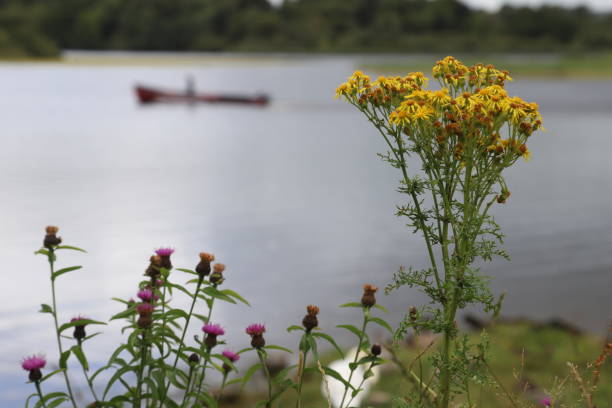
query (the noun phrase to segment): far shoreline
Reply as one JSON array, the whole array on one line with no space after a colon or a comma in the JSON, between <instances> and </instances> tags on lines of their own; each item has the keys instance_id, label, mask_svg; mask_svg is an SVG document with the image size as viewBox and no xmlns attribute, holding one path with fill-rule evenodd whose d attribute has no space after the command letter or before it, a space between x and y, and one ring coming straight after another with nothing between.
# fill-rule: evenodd
<instances>
[{"instance_id":1,"label":"far shoreline","mask_svg":"<svg viewBox=\"0 0 612 408\"><path fill-rule=\"evenodd\" d=\"M420 53L407 54L337 53L272 52L195 52L153 51L108 51L66 50L56 57L0 57L0 64L53 64L75 66L188 66L253 65L263 65L295 63L305 60L348 59L354 60L358 68L375 75L399 75L417 71L428 72L435 61L444 57L447 53L424 54ZM513 53L469 54L459 52L453 54L467 64L479 62L491 63L501 69L508 70L512 76L524 78L612 79L612 53L596 53L574 54L550 53L535 54Z\"/></svg>"}]
</instances>

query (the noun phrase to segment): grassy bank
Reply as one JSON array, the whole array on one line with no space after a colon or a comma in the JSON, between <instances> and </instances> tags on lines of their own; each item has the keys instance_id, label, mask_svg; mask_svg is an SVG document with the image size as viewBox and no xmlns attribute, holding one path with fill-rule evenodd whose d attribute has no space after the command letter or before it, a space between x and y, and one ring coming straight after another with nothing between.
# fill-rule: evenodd
<instances>
[{"instance_id":1,"label":"grassy bank","mask_svg":"<svg viewBox=\"0 0 612 408\"><path fill-rule=\"evenodd\" d=\"M470 65L479 62L486 62L494 65L499 68L508 70L514 77L558 77L581 78L612 78L612 53L600 53L598 54L581 54L540 56L536 55L532 56L525 55L517 56L499 54L487 55L472 55L458 56L463 62ZM388 75L401 75L407 72L418 71L428 72L431 68L431 57L424 57L405 62L383 63L366 63L361 66L362 70L372 73Z\"/></svg>"},{"instance_id":2,"label":"grassy bank","mask_svg":"<svg viewBox=\"0 0 612 408\"><path fill-rule=\"evenodd\" d=\"M576 364L585 380L590 380L593 369L586 366L599 358L605 340L590 335L580 334L552 326L540 326L525 322L508 324L499 324L486 329L491 345L489 366L501 385L486 387L471 387L470 394L472 402L484 407L507 408L541 407L540 399L562 386L563 392L554 407L582 407L587 406L576 402L580 400L580 392L567 366L567 361ZM414 386L402 374L397 366L390 362L382 366L379 379L361 406L368 407L392 407L391 396L404 394L401 390L407 390ZM397 350L397 356L404 367L411 367L417 374L421 369L418 363L412 364L416 356L434 339L434 345L440 341L430 337L424 337L409 344L401 345ZM303 408L328 407L328 402L320 395L321 377L311 372L303 389ZM603 365L594 401L595 405L603 407L612 399L612 362ZM231 407L251 406L257 399L257 394L248 397L224 401L220 406ZM288 390L279 402L282 407L295 407L295 394ZM429 378L432 372L425 359L422 369L424 378ZM336 354L325 357L325 363L338 358ZM477 337L481 334L473 332L470 336ZM507 393L513 397L513 402L508 398Z\"/></svg>"}]
</instances>

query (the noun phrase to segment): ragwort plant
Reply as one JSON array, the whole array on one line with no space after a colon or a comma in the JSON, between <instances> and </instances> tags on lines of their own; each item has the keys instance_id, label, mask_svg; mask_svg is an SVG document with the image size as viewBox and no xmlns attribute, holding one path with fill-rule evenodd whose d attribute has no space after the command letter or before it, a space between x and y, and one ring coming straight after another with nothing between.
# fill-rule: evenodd
<instances>
[{"instance_id":1,"label":"ragwort plant","mask_svg":"<svg viewBox=\"0 0 612 408\"><path fill-rule=\"evenodd\" d=\"M52 305L42 304L40 313L52 314L57 341L59 369L42 376L47 360L41 355L33 355L22 360L22 368L28 372L28 379L37 390L26 399L26 408L34 401L34 408L51 408L69 405L73 407L82 406L75 396L69 373L71 356L78 361L90 392L88 407L180 408L219 407L226 386L238 384L243 388L257 371L264 372L267 385L266 397L255 406L271 408L287 390L295 390L296 408L302 407L302 391L305 374L312 373L339 381L344 387L341 407L349 407L354 397L363 391L363 385L372 375L372 368L382 363L380 345L371 345L366 331L368 324L374 323L392 332L391 326L380 317L373 316L371 308L386 309L376 304L376 286L365 285L361 302L352 302L340 306L362 308L363 322L361 329L349 324L338 325L358 337L357 351L349 366L351 375L346 379L320 361L317 342L322 340L335 348L341 356L343 351L333 338L318 327L319 307L310 304L300 326L291 326L286 330L301 332L298 363L287 367L272 376L267 359L270 350L292 353L288 348L265 344L266 325L258 323L249 325L245 330L250 339L250 346L237 352L227 349L220 353L217 346L224 345L225 328L211 320L215 304L220 301L250 305L244 298L231 289L223 288L225 264L211 264L215 259L214 255L203 252L194 270L183 268L175 269L190 277L184 286L173 280L172 248L158 248L152 256L135 293L138 300L113 298L124 308L109 319L125 322L121 332L128 338L114 350L107 363L92 373L85 351L85 343L101 333L87 334L88 326L105 324L79 315L60 325L55 288L56 280L62 275L79 270L82 266L73 266L56 269L57 253L62 250L85 251L77 247L61 244L57 227L51 226L46 229L43 247L34 253L47 257L50 269ZM255 352L258 360L240 376L230 378L231 372L239 372L235 364L246 352ZM43 392L42 384L56 375L63 375L66 391ZM171 301L178 294L186 295L191 301L188 311L172 307ZM202 336L193 336L193 342L186 339L189 326L194 319L200 321ZM221 375L221 384L216 391L209 380L211 371ZM360 379L354 372L359 365L365 365L366 369ZM65 348L66 339L75 344ZM73 328L72 338L64 333Z\"/></svg>"},{"instance_id":2,"label":"ragwort plant","mask_svg":"<svg viewBox=\"0 0 612 408\"><path fill-rule=\"evenodd\" d=\"M477 64L469 68L453 57L447 57L433 66L433 77L441 88L434 90L427 89L427 78L419 72L400 77L380 77L375 82L358 70L335 93L362 112L386 142L389 151L379 156L401 172L399 191L407 196L407 203L397 207L397 215L407 218L409 226L425 240L430 267L420 270L400 268L387 288L387 292L406 286L418 288L429 297L430 303L419 310L414 310L405 317L396 332L397 339L412 329L417 333L428 329L443 336L443 345L431 358L436 371L437 400L430 403L442 408L448 408L456 393L465 394L469 403L469 382L487 382L485 362L486 343L472 347L458 331L455 319L458 311L471 304L482 304L486 312L498 313L502 298L495 299L490 291L487 279L474 264L477 259L489 261L494 255L507 256L498 246L504 236L488 211L493 205L505 203L511 194L503 178L503 171L515 164L519 158L530 158L527 141L542 125L537 105L509 95L504 88L505 82L511 80L508 72L499 70L490 65ZM411 172L408 165L419 160L421 172ZM413 401L422 401L420 397L408 398Z\"/></svg>"}]
</instances>

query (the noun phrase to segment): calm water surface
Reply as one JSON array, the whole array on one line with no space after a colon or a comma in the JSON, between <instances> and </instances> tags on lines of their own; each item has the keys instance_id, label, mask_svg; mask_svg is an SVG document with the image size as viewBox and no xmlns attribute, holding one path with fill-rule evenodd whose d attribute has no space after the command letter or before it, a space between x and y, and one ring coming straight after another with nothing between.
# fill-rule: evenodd
<instances>
[{"instance_id":1,"label":"calm water surface","mask_svg":"<svg viewBox=\"0 0 612 408\"><path fill-rule=\"evenodd\" d=\"M56 360L50 316L36 313L39 303L51 303L45 258L33 256L49 223L59 225L65 242L87 248L88 254L62 253L59 265L84 265L84 269L58 280L60 319L64 321L79 313L103 320L122 308L111 297L131 298L152 249L166 244L175 247L174 265L193 268L200 250L212 251L227 267L227 284L250 300L253 307L224 305L216 309L212 319L227 327L229 344L238 349L249 343L241 328L252 322L266 322L270 340L289 346L296 339L283 329L300 321L308 303L321 306L320 325L327 330L341 322L355 322L356 311L336 309L336 305L359 298L363 282L384 286L399 265L425 266L424 247L392 213L402 198L394 192L399 175L374 156L385 146L358 112L333 98L334 88L359 64L359 58L297 58L286 62L216 60L216 64L93 66L49 64L0 64L0 108L3 113L0 158L1 258L3 262L3 299L0 314L0 406L13 407L31 391L19 366L20 357L39 351ZM600 80L522 80L509 86L510 92L539 103L548 132L532 138L533 160L509 170L507 178L513 197L494 212L507 237L505 246L514 261L497 261L485 266L496 292L508 291L504 314L545 319L558 316L584 328L601 334L611 318L612 250L612 137L612 82ZM213 91L268 92L274 99L265 109L229 106L138 106L130 89L137 82L181 89L188 74L194 75L198 88ZM115 324L88 345L93 364L99 366L119 340ZM380 298L381 303L397 311L389 319L396 323L407 306L424 302L422 295L409 291Z\"/></svg>"}]
</instances>

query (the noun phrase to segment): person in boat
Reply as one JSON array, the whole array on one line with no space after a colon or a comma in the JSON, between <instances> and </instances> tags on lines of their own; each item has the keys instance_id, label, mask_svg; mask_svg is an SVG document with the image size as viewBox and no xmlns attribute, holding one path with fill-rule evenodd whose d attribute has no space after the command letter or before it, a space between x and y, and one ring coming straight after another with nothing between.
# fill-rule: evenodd
<instances>
[{"instance_id":1,"label":"person in boat","mask_svg":"<svg viewBox=\"0 0 612 408\"><path fill-rule=\"evenodd\" d=\"M192 75L188 75L186 79L186 95L189 97L194 97L195 95L195 81Z\"/></svg>"}]
</instances>

